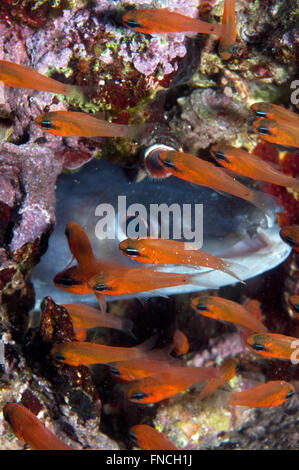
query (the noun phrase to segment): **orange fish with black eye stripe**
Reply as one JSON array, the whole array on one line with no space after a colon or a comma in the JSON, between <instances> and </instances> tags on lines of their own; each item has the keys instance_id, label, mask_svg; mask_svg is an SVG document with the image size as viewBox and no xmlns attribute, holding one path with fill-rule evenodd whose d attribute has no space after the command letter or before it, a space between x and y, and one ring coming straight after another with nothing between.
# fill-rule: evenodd
<instances>
[{"instance_id":1,"label":"orange fish with black eye stripe","mask_svg":"<svg viewBox=\"0 0 299 470\"><path fill-rule=\"evenodd\" d=\"M76 450L65 443L43 425L37 417L28 409L20 403L7 403L3 409L3 413L6 420L12 428L13 432L18 439L29 445L32 450Z\"/></svg>"},{"instance_id":2,"label":"orange fish with black eye stripe","mask_svg":"<svg viewBox=\"0 0 299 470\"><path fill-rule=\"evenodd\" d=\"M160 151L157 158L162 166L175 176L194 184L208 187L212 189L230 194L250 202L264 212L272 215L272 209L269 204L264 195L245 186L232 177L228 175L225 171L209 162L201 159L192 155L186 154L182 152L172 151Z\"/></svg>"},{"instance_id":3,"label":"orange fish with black eye stripe","mask_svg":"<svg viewBox=\"0 0 299 470\"><path fill-rule=\"evenodd\" d=\"M283 122L286 124L296 125L299 126L299 116L293 112L288 110L281 106L265 102L257 102L250 107L255 114L257 118L262 119L269 119L274 121Z\"/></svg>"},{"instance_id":4,"label":"orange fish with black eye stripe","mask_svg":"<svg viewBox=\"0 0 299 470\"><path fill-rule=\"evenodd\" d=\"M226 25L216 24L211 24L195 18L185 16L176 12L171 11L167 9L155 9L141 8L127 11L122 18L123 25L133 30L147 34L162 34L184 32L193 32L207 34L213 34L221 37L225 37L229 38Z\"/></svg>"},{"instance_id":5,"label":"orange fish with black eye stripe","mask_svg":"<svg viewBox=\"0 0 299 470\"><path fill-rule=\"evenodd\" d=\"M153 346L153 343L156 338L154 337L137 346L131 347L117 347L109 346L86 342L75 341L56 344L51 350L51 354L56 360L70 365L77 366L81 364L85 365L100 364L106 364L112 362L138 358L146 355L146 351Z\"/></svg>"},{"instance_id":6,"label":"orange fish with black eye stripe","mask_svg":"<svg viewBox=\"0 0 299 470\"><path fill-rule=\"evenodd\" d=\"M86 330L92 328L99 327L110 328L120 330L134 337L132 330L133 323L130 320L110 314L103 313L97 309L84 304L63 304L62 306L67 310L72 320L76 338L83 341L86 339Z\"/></svg>"},{"instance_id":7,"label":"orange fish with black eye stripe","mask_svg":"<svg viewBox=\"0 0 299 470\"><path fill-rule=\"evenodd\" d=\"M241 282L244 282L231 269L242 268L227 261L200 250L195 250L187 243L174 240L164 239L152 237L140 237L137 239L129 238L124 240L119 243L119 248L122 253L133 259L144 263L155 264L180 264L185 265L206 267L223 271Z\"/></svg>"},{"instance_id":8,"label":"orange fish with black eye stripe","mask_svg":"<svg viewBox=\"0 0 299 470\"><path fill-rule=\"evenodd\" d=\"M288 360L292 360L293 354L296 355L296 351L299 346L299 339L297 338L275 333L266 333L262 334L256 334L248 337L246 343L249 348L261 356L274 358Z\"/></svg>"},{"instance_id":9,"label":"orange fish with black eye stripe","mask_svg":"<svg viewBox=\"0 0 299 470\"><path fill-rule=\"evenodd\" d=\"M133 440L141 449L146 450L179 450L167 437L152 427L144 424L138 424L140 425L131 426L129 430L130 436Z\"/></svg>"},{"instance_id":10,"label":"orange fish with black eye stripe","mask_svg":"<svg viewBox=\"0 0 299 470\"><path fill-rule=\"evenodd\" d=\"M65 231L70 251L73 256L76 260L79 266L84 270L88 271L94 263L95 259L91 244L87 235L84 229L77 223L73 222L69 222L66 226Z\"/></svg>"},{"instance_id":11,"label":"orange fish with black eye stripe","mask_svg":"<svg viewBox=\"0 0 299 470\"><path fill-rule=\"evenodd\" d=\"M218 320L230 322L254 332L259 333L263 333L267 331L267 329L260 320L255 317L251 312L245 309L242 305L227 299L215 296L202 296L192 298L191 305L195 312L201 315Z\"/></svg>"},{"instance_id":12,"label":"orange fish with black eye stripe","mask_svg":"<svg viewBox=\"0 0 299 470\"><path fill-rule=\"evenodd\" d=\"M285 175L284 173L276 169L270 164L262 160L254 154L250 154L244 150L225 144L217 144L210 149L210 153L217 162L224 167L234 172L250 178L267 182L273 184L293 188L295 191L299 191L299 180L290 176Z\"/></svg>"},{"instance_id":13,"label":"orange fish with black eye stripe","mask_svg":"<svg viewBox=\"0 0 299 470\"><path fill-rule=\"evenodd\" d=\"M131 401L136 403L147 404L155 403L170 397L199 382L218 377L219 373L215 368L207 367L171 367L164 371L134 382L132 384L127 391L127 398Z\"/></svg>"},{"instance_id":14,"label":"orange fish with black eye stripe","mask_svg":"<svg viewBox=\"0 0 299 470\"><path fill-rule=\"evenodd\" d=\"M0 60L0 82L6 86L13 87L27 88L30 89L44 91L56 94L66 95L70 95L78 92L79 88L75 86L65 84L41 74L28 67L10 62L6 61Z\"/></svg>"},{"instance_id":15,"label":"orange fish with black eye stripe","mask_svg":"<svg viewBox=\"0 0 299 470\"><path fill-rule=\"evenodd\" d=\"M220 57L224 60L229 60L233 52L233 47L236 40L237 34L235 15L235 0L225 0L224 5L224 11L222 20L222 24L226 29L226 35L221 36L219 43L218 50Z\"/></svg>"},{"instance_id":16,"label":"orange fish with black eye stripe","mask_svg":"<svg viewBox=\"0 0 299 470\"><path fill-rule=\"evenodd\" d=\"M290 246L291 246L294 251L299 252L299 225L294 225L290 226L287 226L283 227L280 231L280 235L283 241L289 245Z\"/></svg>"},{"instance_id":17,"label":"orange fish with black eye stripe","mask_svg":"<svg viewBox=\"0 0 299 470\"><path fill-rule=\"evenodd\" d=\"M55 135L70 137L76 136L87 137L120 137L130 139L132 140L137 139L145 132L149 131L149 126L145 124L135 125L128 125L112 123L95 117L88 113L67 111L53 111L51 112L45 113L36 117L34 122L42 130Z\"/></svg>"},{"instance_id":18,"label":"orange fish with black eye stripe","mask_svg":"<svg viewBox=\"0 0 299 470\"><path fill-rule=\"evenodd\" d=\"M169 369L172 365L179 365L177 360L173 359L166 358L163 360L157 358L157 351L149 351L145 358L144 357L133 359L110 363L109 365L112 376L124 382L129 382L142 379L151 376Z\"/></svg>"},{"instance_id":19,"label":"orange fish with black eye stripe","mask_svg":"<svg viewBox=\"0 0 299 470\"><path fill-rule=\"evenodd\" d=\"M284 121L278 121L271 119L258 119L253 122L251 126L253 131L261 137L265 141L277 144L288 147L292 147L299 148L299 125L291 121L287 123Z\"/></svg>"},{"instance_id":20,"label":"orange fish with black eye stripe","mask_svg":"<svg viewBox=\"0 0 299 470\"><path fill-rule=\"evenodd\" d=\"M294 394L294 387L290 383L283 381L275 380L277 381L270 381L247 390L239 392L234 392L229 395L228 400L228 404L236 406L246 406L254 408L261 407L267 407L278 406Z\"/></svg>"}]
</instances>

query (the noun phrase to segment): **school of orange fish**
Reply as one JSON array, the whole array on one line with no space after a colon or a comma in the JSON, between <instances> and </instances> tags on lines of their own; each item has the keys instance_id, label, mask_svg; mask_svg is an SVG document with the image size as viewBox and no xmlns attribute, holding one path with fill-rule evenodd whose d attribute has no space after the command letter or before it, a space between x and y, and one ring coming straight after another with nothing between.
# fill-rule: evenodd
<instances>
[{"instance_id":1,"label":"school of orange fish","mask_svg":"<svg viewBox=\"0 0 299 470\"><path fill-rule=\"evenodd\" d=\"M72 365L108 364L113 375L125 382L131 382L127 392L127 399L136 403L155 403L172 396L199 382L207 382L198 397L202 400L235 375L237 364L234 358L227 359L218 367L185 367L167 351L151 350L152 339L134 347L115 347L86 342L87 329L98 326L119 329L133 335L131 321L106 313L105 295L131 294L167 287L191 283L193 275L157 272L153 269L130 268L107 260L96 258L87 235L82 227L74 222L69 222L65 231L70 251L77 264L67 267L53 279L58 288L77 294L94 293L100 303L100 310L81 304L63 304L71 317L77 341L55 344L50 353L56 360ZM202 295L192 299L191 306L197 314L237 325L246 339L246 346L260 356L290 360L293 351L292 344L295 338L269 332L262 322L261 315L255 315L248 309L232 301L219 297ZM231 56L236 35L234 0L225 0L222 24L211 24L162 9L141 9L131 10L123 15L123 25L143 33L194 32L217 35L219 39L219 54L225 61ZM241 184L219 167L197 157L180 152L163 150L156 156L163 170L191 183L223 191L251 202L267 214L268 208L260 193ZM149 237L123 240L118 247L123 254L142 263L202 266L225 272L240 281L239 277L234 273L234 266L226 261L199 250L186 249L185 244L180 242ZM35 119L35 123L44 131L63 136L98 136L135 138L145 127L113 124L81 112L57 111L43 114ZM219 144L211 147L211 155L220 165L233 172L254 179L292 188L298 192L299 181L280 172L253 155L227 144ZM268 142L294 148L299 147L299 116L281 107L267 103L255 103L251 108L256 117L252 125L253 131ZM16 437L29 445L31 449L73 450L52 433L23 405L16 403L7 403L3 409L4 417L10 424ZM58 94L71 94L81 92L75 86L65 85L21 65L0 61L0 78L6 86L32 88ZM264 383L248 390L228 394L228 404L233 406L262 407L278 406L294 394L294 387L281 379ZM130 427L130 437L140 448L151 450L172 450L177 449L165 436L148 425L142 424ZM299 253L299 226L291 226L281 229L281 238ZM180 357L188 352L188 339L180 330L176 330L173 339L173 352ZM290 296L290 306L299 319L299 296Z\"/></svg>"}]
</instances>

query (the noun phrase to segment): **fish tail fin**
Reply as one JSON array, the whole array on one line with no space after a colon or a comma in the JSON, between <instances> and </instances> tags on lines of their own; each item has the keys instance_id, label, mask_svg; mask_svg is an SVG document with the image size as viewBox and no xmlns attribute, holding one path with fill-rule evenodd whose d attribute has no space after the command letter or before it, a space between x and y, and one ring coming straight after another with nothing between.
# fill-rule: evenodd
<instances>
[{"instance_id":1,"label":"fish tail fin","mask_svg":"<svg viewBox=\"0 0 299 470\"><path fill-rule=\"evenodd\" d=\"M107 313L107 305L106 298L104 294L96 293L95 294L99 303L101 313L103 314Z\"/></svg>"},{"instance_id":2,"label":"fish tail fin","mask_svg":"<svg viewBox=\"0 0 299 470\"><path fill-rule=\"evenodd\" d=\"M188 274L189 278L190 284L209 289L213 289L217 288L217 284L213 283L213 278L208 275L211 275L216 270L212 269L207 271L206 271L199 274ZM211 280L211 282L209 282L209 277Z\"/></svg>"},{"instance_id":3,"label":"fish tail fin","mask_svg":"<svg viewBox=\"0 0 299 470\"><path fill-rule=\"evenodd\" d=\"M139 141L145 137L149 135L153 127L153 125L152 124L142 123L144 124L140 124L128 125L125 133L124 137L129 139Z\"/></svg>"},{"instance_id":4,"label":"fish tail fin","mask_svg":"<svg viewBox=\"0 0 299 470\"><path fill-rule=\"evenodd\" d=\"M158 337L158 334L155 334L155 335L149 338L142 343L137 346L137 347L140 351L141 352L145 353L150 350L156 345Z\"/></svg>"},{"instance_id":5,"label":"fish tail fin","mask_svg":"<svg viewBox=\"0 0 299 470\"><path fill-rule=\"evenodd\" d=\"M275 212L277 208L275 202L274 198L269 194L268 194L258 191L251 190L251 195L249 199L248 200L263 212L265 216L265 226L269 228L269 227L273 226L275 219Z\"/></svg>"},{"instance_id":6,"label":"fish tail fin","mask_svg":"<svg viewBox=\"0 0 299 470\"><path fill-rule=\"evenodd\" d=\"M240 282L244 284L245 284L245 281L239 276L245 275L247 271L245 267L233 262L229 262L224 259L222 259L221 270L227 274L233 277ZM238 276L237 272L238 273L240 274Z\"/></svg>"},{"instance_id":7,"label":"fish tail fin","mask_svg":"<svg viewBox=\"0 0 299 470\"><path fill-rule=\"evenodd\" d=\"M132 321L128 319L124 318L123 318L121 322L122 326L122 330L129 335L134 339L136 340L137 339L132 330L133 330L134 325Z\"/></svg>"}]
</instances>

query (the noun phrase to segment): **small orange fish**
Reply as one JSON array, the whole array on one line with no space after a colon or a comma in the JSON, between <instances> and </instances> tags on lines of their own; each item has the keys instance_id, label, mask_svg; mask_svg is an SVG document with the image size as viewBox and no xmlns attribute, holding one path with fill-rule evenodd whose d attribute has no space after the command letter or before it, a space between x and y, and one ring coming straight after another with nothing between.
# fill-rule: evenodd
<instances>
[{"instance_id":1,"label":"small orange fish","mask_svg":"<svg viewBox=\"0 0 299 470\"><path fill-rule=\"evenodd\" d=\"M120 137L127 138L132 140L136 139L147 130L147 126L142 124L138 125L125 125L113 123L99 119L87 113L66 111L54 111L52 112L45 113L35 118L35 124L45 131L55 135L65 136L98 137Z\"/></svg>"},{"instance_id":2,"label":"small orange fish","mask_svg":"<svg viewBox=\"0 0 299 470\"><path fill-rule=\"evenodd\" d=\"M135 382L130 386L127 392L127 397L130 401L138 403L155 403L170 397L184 390L192 385L205 380L218 377L218 372L215 368L207 367L172 367L162 372Z\"/></svg>"},{"instance_id":3,"label":"small orange fish","mask_svg":"<svg viewBox=\"0 0 299 470\"><path fill-rule=\"evenodd\" d=\"M193 32L207 34L213 34L220 37L227 36L227 28L220 24L212 24L165 9L153 9L141 8L127 11L122 18L123 25L135 31L138 31L147 34L162 34L184 32Z\"/></svg>"},{"instance_id":4,"label":"small orange fish","mask_svg":"<svg viewBox=\"0 0 299 470\"><path fill-rule=\"evenodd\" d=\"M78 341L55 344L51 350L51 355L57 360L73 366L77 366L81 364L85 365L100 364L105 364L112 362L138 358L145 355L147 350L153 345L153 338L151 338L138 346L130 347L117 347L95 344L96 343L80 342Z\"/></svg>"},{"instance_id":5,"label":"small orange fish","mask_svg":"<svg viewBox=\"0 0 299 470\"><path fill-rule=\"evenodd\" d=\"M290 383L283 381L276 380L278 381L270 381L247 390L239 392L234 392L229 395L228 400L228 404L236 406L246 406L254 408L261 407L265 407L278 406L294 394L294 387Z\"/></svg>"},{"instance_id":6,"label":"small orange fish","mask_svg":"<svg viewBox=\"0 0 299 470\"><path fill-rule=\"evenodd\" d=\"M230 59L233 52L233 47L236 40L237 34L235 15L235 0L225 0L224 5L224 11L222 20L222 24L226 29L226 35L220 38L218 50L219 54L222 59L226 60Z\"/></svg>"},{"instance_id":7,"label":"small orange fish","mask_svg":"<svg viewBox=\"0 0 299 470\"><path fill-rule=\"evenodd\" d=\"M290 176L286 175L280 171L275 169L271 164L264 161L260 158L253 154L250 154L244 150L224 144L217 144L210 149L210 152L214 159L224 167L234 172L250 178L267 182L273 184L292 188L296 191L299 191L299 180Z\"/></svg>"},{"instance_id":8,"label":"small orange fish","mask_svg":"<svg viewBox=\"0 0 299 470\"><path fill-rule=\"evenodd\" d=\"M265 141L277 144L288 147L292 147L299 148L299 136L298 129L299 125L292 122L285 123L284 121L279 122L271 119L258 119L253 122L251 127L253 131L261 137Z\"/></svg>"},{"instance_id":9,"label":"small orange fish","mask_svg":"<svg viewBox=\"0 0 299 470\"><path fill-rule=\"evenodd\" d=\"M0 80L5 86L26 88L36 90L44 91L56 94L69 95L75 92L78 88L75 86L64 84L58 81L43 75L26 66L20 65L14 63L1 60L0 63Z\"/></svg>"},{"instance_id":10,"label":"small orange fish","mask_svg":"<svg viewBox=\"0 0 299 470\"><path fill-rule=\"evenodd\" d=\"M283 241L289 245L290 246L291 246L294 251L299 252L299 225L294 225L290 226L287 226L283 227L280 231L280 235Z\"/></svg>"},{"instance_id":11,"label":"small orange fish","mask_svg":"<svg viewBox=\"0 0 299 470\"><path fill-rule=\"evenodd\" d=\"M133 359L110 363L109 365L111 374L116 378L124 382L129 382L142 379L151 376L168 369L175 363L167 360L152 359L151 357L156 357L150 353L157 351L149 351L147 355L140 358Z\"/></svg>"},{"instance_id":12,"label":"small orange fish","mask_svg":"<svg viewBox=\"0 0 299 470\"><path fill-rule=\"evenodd\" d=\"M289 304L291 307L294 313L296 314L297 318L299 318L299 295L291 295L289 299Z\"/></svg>"},{"instance_id":13,"label":"small orange fish","mask_svg":"<svg viewBox=\"0 0 299 470\"><path fill-rule=\"evenodd\" d=\"M263 333L267 331L267 330L263 323L256 318L247 310L239 304L230 300L214 296L200 296L192 299L191 304L192 308L198 313L204 316L222 321L226 321L246 328L254 332Z\"/></svg>"},{"instance_id":14,"label":"small orange fish","mask_svg":"<svg viewBox=\"0 0 299 470\"><path fill-rule=\"evenodd\" d=\"M178 448L168 439L161 433L152 427L144 424L141 424L130 427L129 432L130 436L133 440L141 449L146 450L178 450Z\"/></svg>"},{"instance_id":15,"label":"small orange fish","mask_svg":"<svg viewBox=\"0 0 299 470\"><path fill-rule=\"evenodd\" d=\"M184 355L188 353L189 349L189 344L188 339L184 333L181 330L177 329L174 331L173 338L173 352L178 356Z\"/></svg>"},{"instance_id":16,"label":"small orange fish","mask_svg":"<svg viewBox=\"0 0 299 470\"><path fill-rule=\"evenodd\" d=\"M76 450L67 444L66 444L44 426L36 416L28 409L21 404L17 403L7 403L3 409L4 418L6 419L12 428L13 432L18 439L29 445L32 450Z\"/></svg>"},{"instance_id":17,"label":"small orange fish","mask_svg":"<svg viewBox=\"0 0 299 470\"><path fill-rule=\"evenodd\" d=\"M132 332L132 328L133 324L130 320L123 318L110 314L102 313L97 309L87 305L83 304L63 304L62 306L67 310L72 319L73 325L76 335L77 339L85 338L87 334L83 334L87 329L92 328L98 327L111 328L124 331L129 334L134 336ZM77 333L79 332L80 338L77 337Z\"/></svg>"},{"instance_id":18,"label":"small orange fish","mask_svg":"<svg viewBox=\"0 0 299 470\"><path fill-rule=\"evenodd\" d=\"M280 122L284 122L286 124L290 123L293 125L299 126L299 116L293 112L286 109L284 107L265 102L254 103L251 107L257 118L264 119L264 118L269 119Z\"/></svg>"},{"instance_id":19,"label":"small orange fish","mask_svg":"<svg viewBox=\"0 0 299 470\"><path fill-rule=\"evenodd\" d=\"M84 229L77 223L73 222L69 222L66 226L65 231L70 251L73 256L77 261L79 266L84 270L88 271L94 263L95 259L90 241Z\"/></svg>"},{"instance_id":20,"label":"small orange fish","mask_svg":"<svg viewBox=\"0 0 299 470\"><path fill-rule=\"evenodd\" d=\"M219 377L211 379L209 381L202 390L199 396L199 399L203 399L207 396L211 394L222 385L230 380L235 376L236 370L237 361L233 358L229 358L223 362L219 368Z\"/></svg>"},{"instance_id":21,"label":"small orange fish","mask_svg":"<svg viewBox=\"0 0 299 470\"><path fill-rule=\"evenodd\" d=\"M174 151L161 151L158 155L158 159L162 165L175 176L194 184L208 187L212 189L230 194L248 201L250 202L259 208L264 212L269 212L269 208L264 197L264 195L245 186L232 177L227 174L220 168L207 161L205 161L192 155Z\"/></svg>"},{"instance_id":22,"label":"small orange fish","mask_svg":"<svg viewBox=\"0 0 299 470\"><path fill-rule=\"evenodd\" d=\"M255 352L262 356L266 357L270 357L280 359L291 360L292 354L296 352L296 348L298 348L299 341L298 338L288 336L280 334L272 333L267 333L263 334L256 334L251 336L247 338L247 346Z\"/></svg>"},{"instance_id":23,"label":"small orange fish","mask_svg":"<svg viewBox=\"0 0 299 470\"><path fill-rule=\"evenodd\" d=\"M188 243L172 240L150 237L140 237L137 239L128 238L120 242L119 247L120 251L127 256L133 259L144 263L157 264L176 264L206 267L223 271L238 280L244 282L229 268L233 268L232 264L222 259L199 250L194 250Z\"/></svg>"},{"instance_id":24,"label":"small orange fish","mask_svg":"<svg viewBox=\"0 0 299 470\"><path fill-rule=\"evenodd\" d=\"M90 292L99 293L110 295L115 295L130 294L158 289L186 284L193 284L193 278L197 276L195 275L157 272L158 271L147 270L132 268L124 268L122 269L111 269L96 275L90 278L87 283L90 290Z\"/></svg>"}]
</instances>

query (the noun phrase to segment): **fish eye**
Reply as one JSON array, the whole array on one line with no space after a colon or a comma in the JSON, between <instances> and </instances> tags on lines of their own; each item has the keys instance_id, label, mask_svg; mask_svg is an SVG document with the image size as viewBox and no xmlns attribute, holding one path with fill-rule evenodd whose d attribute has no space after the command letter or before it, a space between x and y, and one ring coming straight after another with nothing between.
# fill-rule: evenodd
<instances>
[{"instance_id":1,"label":"fish eye","mask_svg":"<svg viewBox=\"0 0 299 470\"><path fill-rule=\"evenodd\" d=\"M295 312L299 314L299 305L297 304L292 304L292 308L296 311Z\"/></svg>"},{"instance_id":2,"label":"fish eye","mask_svg":"<svg viewBox=\"0 0 299 470\"><path fill-rule=\"evenodd\" d=\"M289 244L289 245L296 246L296 244L293 239L289 236L284 236L283 238L285 242Z\"/></svg>"},{"instance_id":3,"label":"fish eye","mask_svg":"<svg viewBox=\"0 0 299 470\"><path fill-rule=\"evenodd\" d=\"M65 229L65 234L68 239L70 236L70 230L67 226Z\"/></svg>"},{"instance_id":4,"label":"fish eye","mask_svg":"<svg viewBox=\"0 0 299 470\"><path fill-rule=\"evenodd\" d=\"M129 19L125 21L126 25L127 25L132 28L137 28L141 26L139 23L132 19Z\"/></svg>"},{"instance_id":5,"label":"fish eye","mask_svg":"<svg viewBox=\"0 0 299 470\"><path fill-rule=\"evenodd\" d=\"M215 158L216 156L217 160L224 161L228 161L226 157L223 152L220 151L216 151L215 154Z\"/></svg>"},{"instance_id":6,"label":"fish eye","mask_svg":"<svg viewBox=\"0 0 299 470\"><path fill-rule=\"evenodd\" d=\"M57 279L54 278L54 281L55 283L65 287L70 287L74 285L79 285L82 283L79 281L77 281L71 278L67 277L61 277Z\"/></svg>"},{"instance_id":7,"label":"fish eye","mask_svg":"<svg viewBox=\"0 0 299 470\"><path fill-rule=\"evenodd\" d=\"M136 400L141 400L145 398L146 396L147 398L147 395L141 392L135 392L137 393L133 393L130 398L132 398Z\"/></svg>"},{"instance_id":8,"label":"fish eye","mask_svg":"<svg viewBox=\"0 0 299 470\"><path fill-rule=\"evenodd\" d=\"M118 371L119 370L113 367L110 368L111 373L113 373L115 375L119 376L120 374L120 372Z\"/></svg>"},{"instance_id":9,"label":"fish eye","mask_svg":"<svg viewBox=\"0 0 299 470\"><path fill-rule=\"evenodd\" d=\"M268 128L264 126L259 126L258 128L258 132L263 135L270 135L270 132Z\"/></svg>"},{"instance_id":10,"label":"fish eye","mask_svg":"<svg viewBox=\"0 0 299 470\"><path fill-rule=\"evenodd\" d=\"M169 160L165 159L164 161L163 159L163 164L168 168L172 169L176 169L175 165Z\"/></svg>"},{"instance_id":11,"label":"fish eye","mask_svg":"<svg viewBox=\"0 0 299 470\"><path fill-rule=\"evenodd\" d=\"M254 343L252 346L252 348L256 351L265 351L266 349L264 345L258 343Z\"/></svg>"},{"instance_id":12,"label":"fish eye","mask_svg":"<svg viewBox=\"0 0 299 470\"><path fill-rule=\"evenodd\" d=\"M42 120L40 124L42 128L47 130L52 129L52 123L48 120Z\"/></svg>"},{"instance_id":13,"label":"fish eye","mask_svg":"<svg viewBox=\"0 0 299 470\"><path fill-rule=\"evenodd\" d=\"M127 247L125 250L125 251L128 256L135 257L140 256L140 254L137 250L133 248Z\"/></svg>"},{"instance_id":14,"label":"fish eye","mask_svg":"<svg viewBox=\"0 0 299 470\"><path fill-rule=\"evenodd\" d=\"M256 113L255 113L257 117L262 118L266 118L266 113L262 111L258 110L256 110Z\"/></svg>"},{"instance_id":15,"label":"fish eye","mask_svg":"<svg viewBox=\"0 0 299 470\"><path fill-rule=\"evenodd\" d=\"M137 437L131 432L130 431L129 435L132 440L137 441Z\"/></svg>"},{"instance_id":16,"label":"fish eye","mask_svg":"<svg viewBox=\"0 0 299 470\"><path fill-rule=\"evenodd\" d=\"M96 284L93 288L94 290L98 292L102 292L108 290L108 287L104 284Z\"/></svg>"},{"instance_id":17,"label":"fish eye","mask_svg":"<svg viewBox=\"0 0 299 470\"><path fill-rule=\"evenodd\" d=\"M206 311L207 309L207 307L206 306L199 303L196 307L197 310L202 311Z\"/></svg>"},{"instance_id":18,"label":"fish eye","mask_svg":"<svg viewBox=\"0 0 299 470\"><path fill-rule=\"evenodd\" d=\"M65 360L65 358L61 353L57 352L52 356L57 360L61 361Z\"/></svg>"},{"instance_id":19,"label":"fish eye","mask_svg":"<svg viewBox=\"0 0 299 470\"><path fill-rule=\"evenodd\" d=\"M293 396L294 392L292 389L286 396L286 398L291 398L289 397Z\"/></svg>"}]
</instances>

